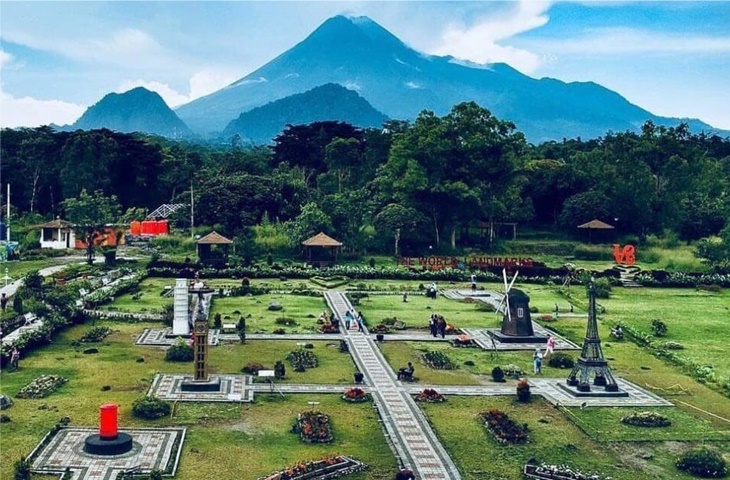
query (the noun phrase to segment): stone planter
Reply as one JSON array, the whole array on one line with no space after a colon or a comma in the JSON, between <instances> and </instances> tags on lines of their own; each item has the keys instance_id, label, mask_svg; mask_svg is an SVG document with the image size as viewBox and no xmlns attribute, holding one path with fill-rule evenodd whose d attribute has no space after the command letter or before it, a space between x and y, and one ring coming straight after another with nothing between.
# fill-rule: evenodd
<instances>
[{"instance_id":1,"label":"stone planter","mask_svg":"<svg viewBox=\"0 0 730 480\"><path fill-rule=\"evenodd\" d=\"M362 383L364 378L364 374L361 372L355 372L354 375L354 379L356 384L360 384Z\"/></svg>"},{"instance_id":2,"label":"stone planter","mask_svg":"<svg viewBox=\"0 0 730 480\"><path fill-rule=\"evenodd\" d=\"M379 342L383 342L384 340L384 334L376 334L376 340Z\"/></svg>"}]
</instances>

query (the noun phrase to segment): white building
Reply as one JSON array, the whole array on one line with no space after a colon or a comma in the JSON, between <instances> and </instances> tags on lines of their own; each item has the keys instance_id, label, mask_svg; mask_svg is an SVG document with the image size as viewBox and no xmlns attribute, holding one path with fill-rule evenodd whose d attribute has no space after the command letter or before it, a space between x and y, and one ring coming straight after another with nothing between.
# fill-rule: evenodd
<instances>
[{"instance_id":1,"label":"white building","mask_svg":"<svg viewBox=\"0 0 730 480\"><path fill-rule=\"evenodd\" d=\"M75 248L75 236L71 223L60 219L56 219L40 226L41 230L40 244L41 248L60 249L71 249Z\"/></svg>"}]
</instances>

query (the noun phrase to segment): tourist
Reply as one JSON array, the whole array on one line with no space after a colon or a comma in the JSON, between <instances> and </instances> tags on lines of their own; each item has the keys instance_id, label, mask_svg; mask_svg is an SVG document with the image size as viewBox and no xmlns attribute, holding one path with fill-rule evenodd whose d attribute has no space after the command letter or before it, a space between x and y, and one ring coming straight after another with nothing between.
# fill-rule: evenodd
<instances>
[{"instance_id":1,"label":"tourist","mask_svg":"<svg viewBox=\"0 0 730 480\"><path fill-rule=\"evenodd\" d=\"M541 369L543 356L540 349L538 348L537 347L533 356L533 366L534 374L539 374L541 373Z\"/></svg>"},{"instance_id":2,"label":"tourist","mask_svg":"<svg viewBox=\"0 0 730 480\"><path fill-rule=\"evenodd\" d=\"M3 292L1 295L0 300L0 309L4 312L6 311L9 298L5 295L7 294Z\"/></svg>"},{"instance_id":3,"label":"tourist","mask_svg":"<svg viewBox=\"0 0 730 480\"><path fill-rule=\"evenodd\" d=\"M555 344L555 340L553 336L550 334L548 334L546 349L544 357L546 358L551 355L554 351Z\"/></svg>"},{"instance_id":4,"label":"tourist","mask_svg":"<svg viewBox=\"0 0 730 480\"><path fill-rule=\"evenodd\" d=\"M441 336L441 338L445 338L445 334L447 326L447 322L443 316L439 316L438 319L438 329Z\"/></svg>"},{"instance_id":5,"label":"tourist","mask_svg":"<svg viewBox=\"0 0 730 480\"><path fill-rule=\"evenodd\" d=\"M350 330L351 323L353 319L352 314L350 310L348 310L345 315L345 323L346 329Z\"/></svg>"},{"instance_id":6,"label":"tourist","mask_svg":"<svg viewBox=\"0 0 730 480\"><path fill-rule=\"evenodd\" d=\"M358 312L357 317L356 319L358 328L358 332L364 332L364 319L361 312Z\"/></svg>"},{"instance_id":7,"label":"tourist","mask_svg":"<svg viewBox=\"0 0 730 480\"><path fill-rule=\"evenodd\" d=\"M437 315L433 314L430 317L429 323L430 331L431 335L435 338L437 337L437 325L436 316Z\"/></svg>"},{"instance_id":8,"label":"tourist","mask_svg":"<svg viewBox=\"0 0 730 480\"><path fill-rule=\"evenodd\" d=\"M477 289L477 278L475 274L473 272L471 275L471 288L472 292L475 292Z\"/></svg>"},{"instance_id":9,"label":"tourist","mask_svg":"<svg viewBox=\"0 0 730 480\"><path fill-rule=\"evenodd\" d=\"M406 367L400 368L397 377L398 380L401 380L403 378L408 379L412 379L413 374L414 372L414 368L411 362L408 362Z\"/></svg>"},{"instance_id":10,"label":"tourist","mask_svg":"<svg viewBox=\"0 0 730 480\"><path fill-rule=\"evenodd\" d=\"M572 313L574 312L574 307L572 303L570 305L569 312Z\"/></svg>"},{"instance_id":11,"label":"tourist","mask_svg":"<svg viewBox=\"0 0 730 480\"><path fill-rule=\"evenodd\" d=\"M405 292L403 294L403 303L407 303L408 301L408 294L409 293Z\"/></svg>"},{"instance_id":12,"label":"tourist","mask_svg":"<svg viewBox=\"0 0 730 480\"><path fill-rule=\"evenodd\" d=\"M415 475L413 471L409 469L403 469L396 473L395 480L415 480Z\"/></svg>"},{"instance_id":13,"label":"tourist","mask_svg":"<svg viewBox=\"0 0 730 480\"><path fill-rule=\"evenodd\" d=\"M11 353L10 363L13 370L18 370L19 366L19 362L20 354L19 350L15 347L13 347Z\"/></svg>"}]
</instances>

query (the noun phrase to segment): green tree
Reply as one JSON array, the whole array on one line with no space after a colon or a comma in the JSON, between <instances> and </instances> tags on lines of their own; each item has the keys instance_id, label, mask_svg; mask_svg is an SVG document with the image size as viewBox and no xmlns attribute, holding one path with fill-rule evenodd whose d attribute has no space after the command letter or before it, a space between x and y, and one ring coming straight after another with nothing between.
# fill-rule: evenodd
<instances>
[{"instance_id":1,"label":"green tree","mask_svg":"<svg viewBox=\"0 0 730 480\"><path fill-rule=\"evenodd\" d=\"M317 204L312 202L304 205L299 216L294 220L289 223L289 238L291 247L299 247L302 241L321 231L326 232L332 232L332 220L327 214L323 212Z\"/></svg>"},{"instance_id":2,"label":"green tree","mask_svg":"<svg viewBox=\"0 0 730 480\"><path fill-rule=\"evenodd\" d=\"M399 245L401 237L406 235L417 227L417 225L423 221L423 217L416 209L395 203L392 203L385 206L375 217L375 226L379 233L393 236L394 240L394 256L399 257Z\"/></svg>"},{"instance_id":3,"label":"green tree","mask_svg":"<svg viewBox=\"0 0 730 480\"><path fill-rule=\"evenodd\" d=\"M121 213L121 207L116 196L105 196L99 189L90 195L83 189L78 198L69 198L62 203L67 219L74 224L78 234L84 236L87 244L87 260L89 264L93 264L93 257L95 248L94 243L95 239L94 232L99 228L110 223L115 223L119 220ZM113 263L116 255L116 247L110 247L103 251L108 264Z\"/></svg>"}]
</instances>

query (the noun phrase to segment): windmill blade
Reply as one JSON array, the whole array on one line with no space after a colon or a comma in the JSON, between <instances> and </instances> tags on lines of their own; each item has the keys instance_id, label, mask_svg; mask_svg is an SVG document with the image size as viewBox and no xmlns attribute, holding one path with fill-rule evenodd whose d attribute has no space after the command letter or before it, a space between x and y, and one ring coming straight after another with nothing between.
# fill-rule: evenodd
<instances>
[{"instance_id":1,"label":"windmill blade","mask_svg":"<svg viewBox=\"0 0 730 480\"><path fill-rule=\"evenodd\" d=\"M511 290L511 289L514 284L519 273L517 270L512 281L509 285L509 287L508 291Z\"/></svg>"},{"instance_id":2,"label":"windmill blade","mask_svg":"<svg viewBox=\"0 0 730 480\"><path fill-rule=\"evenodd\" d=\"M496 311L497 315L501 314L501 309L505 301L506 297L506 294L500 301L497 307L496 306Z\"/></svg>"},{"instance_id":3,"label":"windmill blade","mask_svg":"<svg viewBox=\"0 0 730 480\"><path fill-rule=\"evenodd\" d=\"M504 267L502 271L503 275L505 290L505 296L509 290L506 272L506 268L505 270Z\"/></svg>"},{"instance_id":4,"label":"windmill blade","mask_svg":"<svg viewBox=\"0 0 730 480\"><path fill-rule=\"evenodd\" d=\"M511 316L511 313L509 301L509 294L507 294L508 295L505 295L506 310L507 310L508 321L510 324L512 320Z\"/></svg>"}]
</instances>

